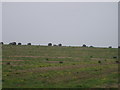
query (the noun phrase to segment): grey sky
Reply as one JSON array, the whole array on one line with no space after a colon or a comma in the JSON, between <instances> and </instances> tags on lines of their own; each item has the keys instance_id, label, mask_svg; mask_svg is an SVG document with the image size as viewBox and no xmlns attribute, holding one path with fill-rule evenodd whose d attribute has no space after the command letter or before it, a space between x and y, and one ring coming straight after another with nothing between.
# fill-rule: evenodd
<instances>
[{"instance_id":1,"label":"grey sky","mask_svg":"<svg viewBox=\"0 0 120 90\"><path fill-rule=\"evenodd\" d=\"M53 44L57 44L61 43L64 45L74 45L78 46L83 44L97 46L110 46L117 47L118 43L118 4L116 3L103 3L93 2L89 3L89 2L85 3L81 2L77 3L70 2L72 3L64 3L66 2L60 3L43 3L41 2L37 3L30 2L32 3L26 2L28 3L19 3L21 2L15 3L16 2L11 3L7 2L8 3L3 3L2 10L2 16L3 21L2 22L3 30L2 28L3 34L3 42L8 43L13 41L25 43L23 44L30 42L33 44L46 44L47 46L47 43L52 42Z\"/></svg>"},{"instance_id":2,"label":"grey sky","mask_svg":"<svg viewBox=\"0 0 120 90\"><path fill-rule=\"evenodd\" d=\"M120 1L119 0L118 7L118 17L119 15L118 19L118 23L120 23ZM120 47L120 24L118 26L118 44Z\"/></svg>"},{"instance_id":3,"label":"grey sky","mask_svg":"<svg viewBox=\"0 0 120 90\"><path fill-rule=\"evenodd\" d=\"M2 3L0 1L0 41L2 41Z\"/></svg>"}]
</instances>

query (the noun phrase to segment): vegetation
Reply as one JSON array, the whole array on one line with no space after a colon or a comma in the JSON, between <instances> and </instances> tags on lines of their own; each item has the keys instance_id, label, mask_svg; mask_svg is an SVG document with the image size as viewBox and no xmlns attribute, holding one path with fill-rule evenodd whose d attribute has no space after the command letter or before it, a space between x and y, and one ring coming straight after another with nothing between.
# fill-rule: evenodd
<instances>
[{"instance_id":1,"label":"vegetation","mask_svg":"<svg viewBox=\"0 0 120 90\"><path fill-rule=\"evenodd\" d=\"M2 48L2 59L3 59L2 63L3 67L2 68L2 74L3 88L118 88L118 83L119 85L118 78L118 66L119 62L116 62L118 58L116 58L118 54L118 49L116 48L98 48L92 47L94 48L86 47L67 47L63 46L59 47L37 46L29 45L3 45Z\"/></svg>"}]
</instances>

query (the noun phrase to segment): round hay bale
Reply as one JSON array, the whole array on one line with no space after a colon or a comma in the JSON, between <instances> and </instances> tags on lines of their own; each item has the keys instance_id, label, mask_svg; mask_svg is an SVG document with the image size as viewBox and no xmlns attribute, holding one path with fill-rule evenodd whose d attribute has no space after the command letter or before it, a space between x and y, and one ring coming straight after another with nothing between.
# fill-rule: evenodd
<instances>
[{"instance_id":1,"label":"round hay bale","mask_svg":"<svg viewBox=\"0 0 120 90\"><path fill-rule=\"evenodd\" d=\"M63 63L63 61L59 61L59 63Z\"/></svg>"},{"instance_id":2,"label":"round hay bale","mask_svg":"<svg viewBox=\"0 0 120 90\"><path fill-rule=\"evenodd\" d=\"M98 61L98 63L101 63L101 61Z\"/></svg>"}]
</instances>

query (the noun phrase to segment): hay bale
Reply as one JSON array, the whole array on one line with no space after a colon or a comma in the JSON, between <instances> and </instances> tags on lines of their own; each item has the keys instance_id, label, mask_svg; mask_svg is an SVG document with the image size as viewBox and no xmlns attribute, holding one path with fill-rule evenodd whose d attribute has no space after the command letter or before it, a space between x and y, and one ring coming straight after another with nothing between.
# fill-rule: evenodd
<instances>
[{"instance_id":1,"label":"hay bale","mask_svg":"<svg viewBox=\"0 0 120 90\"><path fill-rule=\"evenodd\" d=\"M6 80L2 79L2 83L3 82Z\"/></svg>"},{"instance_id":2,"label":"hay bale","mask_svg":"<svg viewBox=\"0 0 120 90\"><path fill-rule=\"evenodd\" d=\"M119 61L116 61L116 63L119 63Z\"/></svg>"},{"instance_id":3,"label":"hay bale","mask_svg":"<svg viewBox=\"0 0 120 90\"><path fill-rule=\"evenodd\" d=\"M46 58L47 61L50 59Z\"/></svg>"},{"instance_id":4,"label":"hay bale","mask_svg":"<svg viewBox=\"0 0 120 90\"><path fill-rule=\"evenodd\" d=\"M98 61L98 63L101 63L101 61Z\"/></svg>"},{"instance_id":5,"label":"hay bale","mask_svg":"<svg viewBox=\"0 0 120 90\"><path fill-rule=\"evenodd\" d=\"M63 61L59 61L59 63L63 63Z\"/></svg>"},{"instance_id":6,"label":"hay bale","mask_svg":"<svg viewBox=\"0 0 120 90\"><path fill-rule=\"evenodd\" d=\"M9 65L12 63L8 62L5 64Z\"/></svg>"},{"instance_id":7,"label":"hay bale","mask_svg":"<svg viewBox=\"0 0 120 90\"><path fill-rule=\"evenodd\" d=\"M18 72L14 74L20 74Z\"/></svg>"},{"instance_id":8,"label":"hay bale","mask_svg":"<svg viewBox=\"0 0 120 90\"><path fill-rule=\"evenodd\" d=\"M113 56L114 59L118 58L116 57L118 56Z\"/></svg>"},{"instance_id":9,"label":"hay bale","mask_svg":"<svg viewBox=\"0 0 120 90\"><path fill-rule=\"evenodd\" d=\"M90 58L93 58L93 56L90 56Z\"/></svg>"}]
</instances>

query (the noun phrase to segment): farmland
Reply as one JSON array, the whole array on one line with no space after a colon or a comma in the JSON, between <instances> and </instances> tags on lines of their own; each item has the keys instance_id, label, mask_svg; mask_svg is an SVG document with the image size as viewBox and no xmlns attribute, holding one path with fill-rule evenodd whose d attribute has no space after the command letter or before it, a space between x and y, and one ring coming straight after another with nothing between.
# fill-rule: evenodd
<instances>
[{"instance_id":1,"label":"farmland","mask_svg":"<svg viewBox=\"0 0 120 90\"><path fill-rule=\"evenodd\" d=\"M116 62L118 58L118 49L116 48L109 48L79 47L70 47L60 46L62 47L54 46L43 46L23 45L3 45L2 48L2 78L3 88L118 88L118 63L116 63Z\"/></svg>"}]
</instances>

